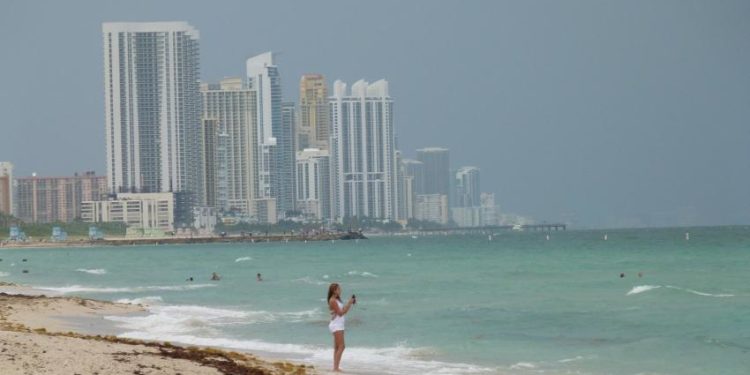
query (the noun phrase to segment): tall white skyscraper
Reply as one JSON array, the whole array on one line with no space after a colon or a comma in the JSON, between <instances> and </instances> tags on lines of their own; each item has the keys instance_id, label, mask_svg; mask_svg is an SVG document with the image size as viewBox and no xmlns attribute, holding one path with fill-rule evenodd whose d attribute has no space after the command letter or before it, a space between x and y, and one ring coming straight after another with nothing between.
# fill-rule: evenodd
<instances>
[{"instance_id":1,"label":"tall white skyscraper","mask_svg":"<svg viewBox=\"0 0 750 375\"><path fill-rule=\"evenodd\" d=\"M203 114L205 126L211 126L210 120L216 121L214 133L209 133L210 128L206 129L204 141L207 145L205 152L208 160L214 155L214 160L206 166L207 174L215 181L207 181L206 186L212 187L206 190L212 194L207 199L209 205L225 211L238 211L245 214L252 214L255 189L255 167L254 158L256 145L257 128L256 124L257 118L256 114L257 104L255 91L249 89L241 78L227 78L216 84L203 84L201 88L203 99Z\"/></svg>"},{"instance_id":2,"label":"tall white skyscraper","mask_svg":"<svg viewBox=\"0 0 750 375\"><path fill-rule=\"evenodd\" d=\"M256 164L257 177L256 188L256 199L260 200L259 205L263 210L283 215L285 211L294 209L294 129L285 129L282 114L282 102L280 77L274 61L274 56L272 52L267 52L251 58L246 61L247 82L249 88L257 93L257 145L254 160Z\"/></svg>"},{"instance_id":3,"label":"tall white skyscraper","mask_svg":"<svg viewBox=\"0 0 750 375\"><path fill-rule=\"evenodd\" d=\"M199 32L186 22L141 22L135 23L102 23L103 35L107 176L110 193L129 192L180 192L190 195L196 204L204 201L204 193L200 114L202 105L199 90Z\"/></svg>"},{"instance_id":4,"label":"tall white skyscraper","mask_svg":"<svg viewBox=\"0 0 750 375\"><path fill-rule=\"evenodd\" d=\"M335 218L340 220L347 217L366 217L382 219L397 219L398 210L394 131L392 114L393 102L388 93L388 81L380 80L371 84L363 80L358 81L352 85L350 94L347 90L347 85L338 79L333 86L333 96L329 98L331 119L330 149L331 153L331 170L333 185L333 201Z\"/></svg>"},{"instance_id":5,"label":"tall white skyscraper","mask_svg":"<svg viewBox=\"0 0 750 375\"><path fill-rule=\"evenodd\" d=\"M469 166L459 168L455 176L457 193L455 205L457 207L480 207L480 168Z\"/></svg>"}]
</instances>

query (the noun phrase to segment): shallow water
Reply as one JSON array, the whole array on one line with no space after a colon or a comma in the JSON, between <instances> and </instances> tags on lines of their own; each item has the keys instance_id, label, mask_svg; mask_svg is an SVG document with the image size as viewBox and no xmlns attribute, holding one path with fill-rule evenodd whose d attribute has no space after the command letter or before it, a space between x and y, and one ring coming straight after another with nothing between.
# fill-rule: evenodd
<instances>
[{"instance_id":1,"label":"shallow water","mask_svg":"<svg viewBox=\"0 0 750 375\"><path fill-rule=\"evenodd\" d=\"M551 232L549 241L542 232L499 233L490 242L486 236L382 237L359 241L193 245L102 248L1 250L0 281L14 281L69 294L150 305L150 315L112 319L128 337L227 347L294 357L328 369L331 355L325 300L328 283L341 282L346 296L356 292L359 302L347 318L347 349L344 356L345 369L380 373L627 374L746 374L750 368L750 283L750 227L744 227ZM214 270L224 277L219 283L208 280ZM264 282L255 281L257 272L263 273Z\"/></svg>"}]
</instances>

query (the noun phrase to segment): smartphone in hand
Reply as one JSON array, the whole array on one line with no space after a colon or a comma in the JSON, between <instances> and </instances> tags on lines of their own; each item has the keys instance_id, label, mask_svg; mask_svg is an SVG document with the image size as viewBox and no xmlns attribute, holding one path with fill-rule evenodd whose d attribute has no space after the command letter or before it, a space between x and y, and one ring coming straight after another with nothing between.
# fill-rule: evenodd
<instances>
[{"instance_id":1,"label":"smartphone in hand","mask_svg":"<svg viewBox=\"0 0 750 375\"><path fill-rule=\"evenodd\" d=\"M353 304L356 304L356 295L352 295Z\"/></svg>"}]
</instances>

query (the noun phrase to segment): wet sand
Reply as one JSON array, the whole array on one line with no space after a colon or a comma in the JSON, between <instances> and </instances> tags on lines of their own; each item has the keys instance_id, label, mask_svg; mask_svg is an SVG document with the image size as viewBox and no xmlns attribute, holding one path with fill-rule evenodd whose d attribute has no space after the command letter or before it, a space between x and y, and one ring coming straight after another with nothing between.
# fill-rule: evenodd
<instances>
[{"instance_id":1,"label":"wet sand","mask_svg":"<svg viewBox=\"0 0 750 375\"><path fill-rule=\"evenodd\" d=\"M103 317L113 315L146 313L143 306L92 300L73 297L48 296L41 291L5 283L0 285L0 373L5 375L38 374L185 374L318 374L312 367L281 361L264 360L253 355L209 348L184 347L165 342L151 342L113 337L114 327Z\"/></svg>"}]
</instances>

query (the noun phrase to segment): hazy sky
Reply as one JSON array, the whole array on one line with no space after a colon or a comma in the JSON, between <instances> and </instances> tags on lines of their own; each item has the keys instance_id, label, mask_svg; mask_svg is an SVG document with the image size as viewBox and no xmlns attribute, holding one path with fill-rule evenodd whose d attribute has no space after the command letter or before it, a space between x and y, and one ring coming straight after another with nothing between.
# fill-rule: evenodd
<instances>
[{"instance_id":1,"label":"hazy sky","mask_svg":"<svg viewBox=\"0 0 750 375\"><path fill-rule=\"evenodd\" d=\"M530 216L540 221L567 221L587 227L750 223L750 1L663 1L277 1L4 1L0 5L0 160L13 161L19 174L69 175L76 171L93 170L104 175L104 120L101 23L105 21L187 21L201 31L201 76L208 81L244 74L244 59L268 50L277 51L285 99L297 101L299 76L304 73L324 73L329 80L388 79L395 102L395 123L399 145L407 157L414 157L416 148L438 145L450 148L452 166L474 165L481 168L482 190L494 192L503 211Z\"/></svg>"}]
</instances>

